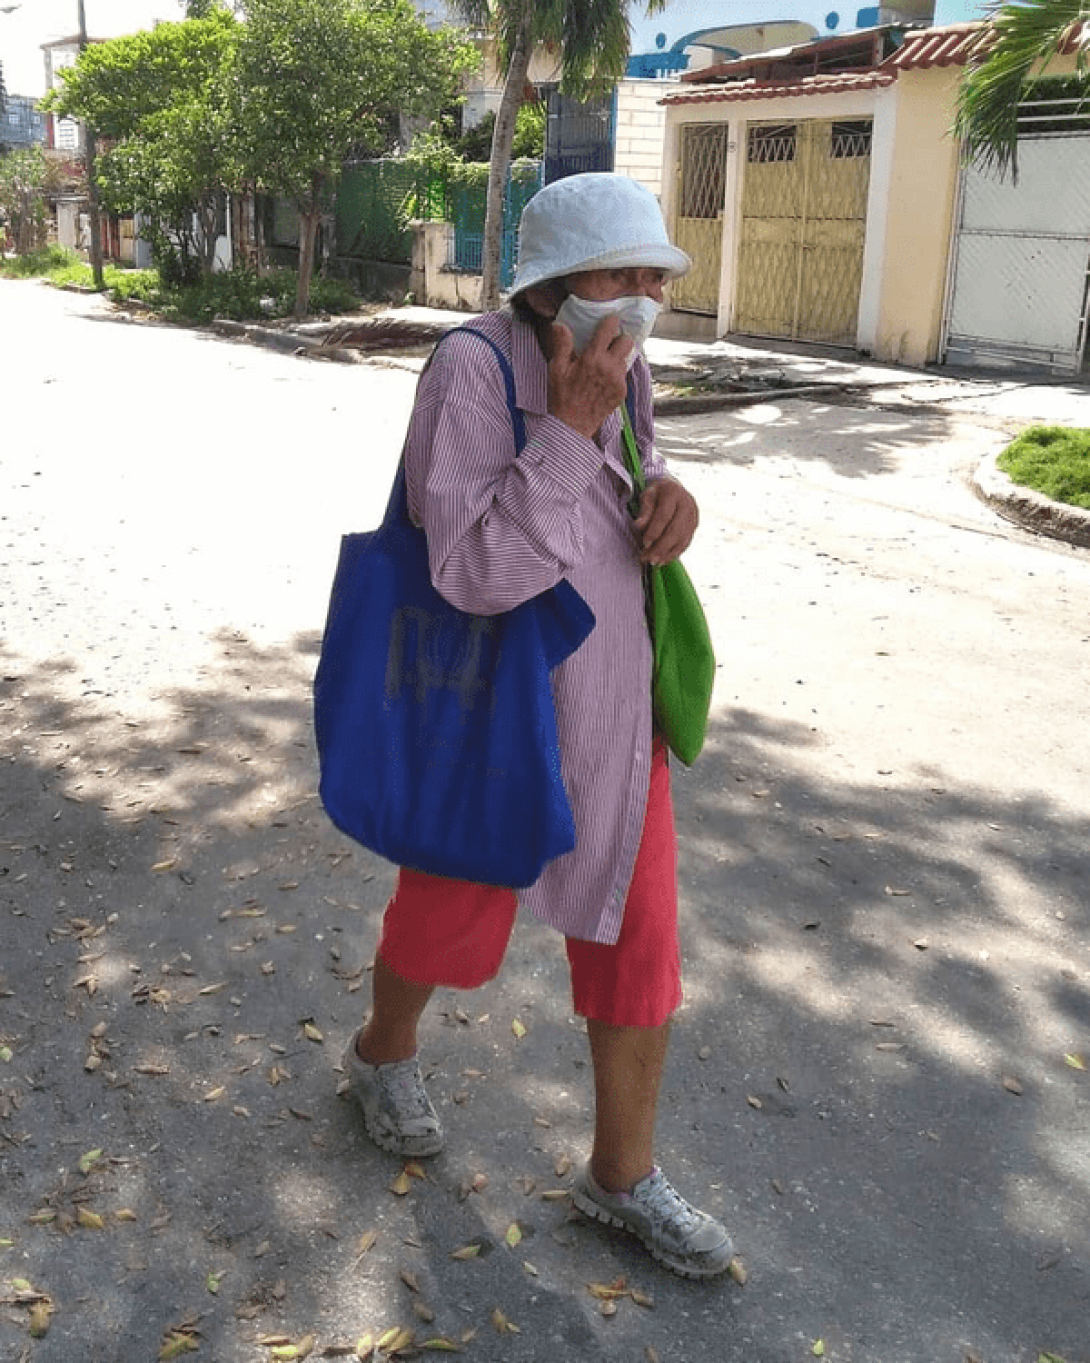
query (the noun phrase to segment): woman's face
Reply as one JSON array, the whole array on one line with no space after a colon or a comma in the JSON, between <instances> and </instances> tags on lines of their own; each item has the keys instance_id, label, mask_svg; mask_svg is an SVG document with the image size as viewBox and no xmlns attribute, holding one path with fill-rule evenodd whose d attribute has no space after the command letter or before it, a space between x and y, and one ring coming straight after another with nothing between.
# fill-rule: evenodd
<instances>
[{"instance_id":1,"label":"woman's face","mask_svg":"<svg viewBox=\"0 0 1090 1363\"><path fill-rule=\"evenodd\" d=\"M666 271L660 268L644 267L624 267L599 269L581 272L567 276L565 282L570 292L589 301L610 301L623 297L647 296L662 304Z\"/></svg>"},{"instance_id":2,"label":"woman's face","mask_svg":"<svg viewBox=\"0 0 1090 1363\"><path fill-rule=\"evenodd\" d=\"M541 285L527 289L525 296L532 309L541 317L552 320L569 292L588 301L611 301L618 298L647 295L661 304L666 276L666 270L650 267L625 267L590 270L571 274L562 279L547 280Z\"/></svg>"}]
</instances>

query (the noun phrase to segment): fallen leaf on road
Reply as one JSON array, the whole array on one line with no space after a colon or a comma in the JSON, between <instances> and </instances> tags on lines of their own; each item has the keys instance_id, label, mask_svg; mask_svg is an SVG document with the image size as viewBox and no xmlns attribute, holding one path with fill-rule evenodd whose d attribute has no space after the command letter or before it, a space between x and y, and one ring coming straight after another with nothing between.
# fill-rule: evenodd
<instances>
[{"instance_id":1,"label":"fallen leaf on road","mask_svg":"<svg viewBox=\"0 0 1090 1363\"><path fill-rule=\"evenodd\" d=\"M103 1155L103 1150L98 1148L87 1151L80 1159L78 1165L79 1169L82 1174L87 1175L91 1170L101 1159Z\"/></svg>"},{"instance_id":2,"label":"fallen leaf on road","mask_svg":"<svg viewBox=\"0 0 1090 1363\"><path fill-rule=\"evenodd\" d=\"M516 1038L521 1040L527 1033L526 1027L519 1018L515 1018L512 1023L512 1030Z\"/></svg>"},{"instance_id":3,"label":"fallen leaf on road","mask_svg":"<svg viewBox=\"0 0 1090 1363\"><path fill-rule=\"evenodd\" d=\"M30 1312L29 1331L32 1338L43 1338L48 1332L51 1319L52 1305L46 1300L35 1303Z\"/></svg>"},{"instance_id":4,"label":"fallen leaf on road","mask_svg":"<svg viewBox=\"0 0 1090 1363\"><path fill-rule=\"evenodd\" d=\"M1019 1097L1023 1094L1023 1085L1017 1078L1010 1076L1004 1076L1002 1083L1003 1088L1008 1092Z\"/></svg>"},{"instance_id":5,"label":"fallen leaf on road","mask_svg":"<svg viewBox=\"0 0 1090 1363\"><path fill-rule=\"evenodd\" d=\"M178 1358L187 1353L197 1351L199 1346L198 1340L193 1333L187 1332L172 1331L163 1342L158 1355L159 1363L165 1363Z\"/></svg>"},{"instance_id":6,"label":"fallen leaf on road","mask_svg":"<svg viewBox=\"0 0 1090 1363\"><path fill-rule=\"evenodd\" d=\"M587 1283L588 1290L592 1296L600 1300L614 1300L619 1297L626 1296L630 1293L623 1276L614 1280L611 1284Z\"/></svg>"},{"instance_id":7,"label":"fallen leaf on road","mask_svg":"<svg viewBox=\"0 0 1090 1363\"><path fill-rule=\"evenodd\" d=\"M1070 1067L1081 1071L1085 1071L1087 1067L1086 1062L1081 1055L1073 1053L1069 1053L1064 1055L1065 1063Z\"/></svg>"},{"instance_id":8,"label":"fallen leaf on road","mask_svg":"<svg viewBox=\"0 0 1090 1363\"><path fill-rule=\"evenodd\" d=\"M741 1286L746 1284L748 1277L748 1273L742 1261L737 1258L733 1258L728 1267L728 1273L731 1278Z\"/></svg>"},{"instance_id":9,"label":"fallen leaf on road","mask_svg":"<svg viewBox=\"0 0 1090 1363\"><path fill-rule=\"evenodd\" d=\"M513 1248L520 1243L523 1237L523 1232L517 1221L510 1224L505 1233L504 1239L509 1248Z\"/></svg>"}]
</instances>

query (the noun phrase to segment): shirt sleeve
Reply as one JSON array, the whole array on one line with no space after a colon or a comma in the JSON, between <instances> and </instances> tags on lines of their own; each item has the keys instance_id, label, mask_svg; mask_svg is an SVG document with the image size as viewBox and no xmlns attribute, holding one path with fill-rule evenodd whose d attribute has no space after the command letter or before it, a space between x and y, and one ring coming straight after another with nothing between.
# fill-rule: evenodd
<instances>
[{"instance_id":1,"label":"shirt sleeve","mask_svg":"<svg viewBox=\"0 0 1090 1363\"><path fill-rule=\"evenodd\" d=\"M554 585L584 558L581 500L605 462L601 448L552 416L527 417L527 444L518 458L502 372L492 351L470 336L447 338L422 380L409 429L405 458L410 514L426 529L432 584L454 607L480 615L507 611Z\"/></svg>"}]
</instances>

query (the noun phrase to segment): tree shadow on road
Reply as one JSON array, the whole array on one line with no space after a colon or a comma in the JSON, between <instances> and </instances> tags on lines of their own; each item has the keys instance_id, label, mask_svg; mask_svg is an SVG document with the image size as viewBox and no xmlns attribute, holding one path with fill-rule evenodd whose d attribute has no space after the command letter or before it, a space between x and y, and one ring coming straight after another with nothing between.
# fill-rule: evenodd
<instances>
[{"instance_id":1,"label":"tree shadow on road","mask_svg":"<svg viewBox=\"0 0 1090 1363\"><path fill-rule=\"evenodd\" d=\"M787 459L824 464L834 474L849 479L865 479L919 470L939 458L949 464L948 445L973 424L971 418L932 412L888 411L870 407L826 403L813 399L776 400L773 394L765 404L681 418L661 418L657 424L656 444L669 463L684 466L689 464L724 465L747 468ZM1001 449L1007 438L996 432L986 432L984 442Z\"/></svg>"},{"instance_id":2,"label":"tree shadow on road","mask_svg":"<svg viewBox=\"0 0 1090 1363\"><path fill-rule=\"evenodd\" d=\"M177 690L136 720L81 695L72 663L2 659L0 1040L13 1055L0 1069L0 1176L5 1190L1 1266L53 1299L52 1328L32 1349L38 1363L153 1358L173 1327L218 1361L271 1356L256 1341L312 1335L326 1348L396 1325L461 1341L474 1359L631 1358L790 1360L821 1337L833 1359L1034 1358L1041 1349L1085 1359L1090 1283L1090 1176L1086 1076L1064 1056L1090 1058L1090 915L1082 879L1090 819L1047 798L1010 800L970 787L939 765L878 787L840 778L811 731L752 709L720 712L697 770L676 775L687 1001L677 1021L661 1116L661 1153L672 1178L735 1226L750 1283L685 1284L548 1198L586 1148L590 1106L585 1040L570 1018L562 946L547 929L521 922L501 980L474 995L439 994L424 1026L423 1055L451 1147L401 1194L390 1190L401 1163L371 1149L350 1106L336 1097L339 1049L366 1007L369 959L393 870L332 830L317 804L308 696L317 638L262 649L229 636L201 685ZM621 1276L656 1300L651 1311L623 1297L608 1319L586 1287ZM10 1303L0 1310L0 1351L14 1358L28 1337L28 1308ZM496 1331L496 1308L520 1331Z\"/></svg>"}]
</instances>

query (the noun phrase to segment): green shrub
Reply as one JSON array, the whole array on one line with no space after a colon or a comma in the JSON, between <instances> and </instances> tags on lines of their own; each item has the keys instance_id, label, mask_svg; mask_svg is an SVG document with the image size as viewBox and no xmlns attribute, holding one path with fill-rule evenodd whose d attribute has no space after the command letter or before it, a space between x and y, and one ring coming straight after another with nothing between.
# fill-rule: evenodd
<instances>
[{"instance_id":1,"label":"green shrub","mask_svg":"<svg viewBox=\"0 0 1090 1363\"><path fill-rule=\"evenodd\" d=\"M1090 429L1054 426L1029 427L999 456L998 465L1016 483L1034 490L1055 501L1090 510Z\"/></svg>"},{"instance_id":2,"label":"green shrub","mask_svg":"<svg viewBox=\"0 0 1090 1363\"><path fill-rule=\"evenodd\" d=\"M167 279L158 269L139 270L108 264L104 268L105 284L114 302L140 301L168 320L184 323L206 324L217 318L241 321L285 318L291 315L296 298L297 280L294 270L279 270L263 276L247 268L224 271L188 284ZM46 276L55 286L93 287L92 268L68 248L51 246L24 256L0 260L0 275L12 277ZM361 300L347 280L315 276L311 285L310 308L311 313L338 313L357 310Z\"/></svg>"},{"instance_id":3,"label":"green shrub","mask_svg":"<svg viewBox=\"0 0 1090 1363\"><path fill-rule=\"evenodd\" d=\"M172 288L162 287L158 306L167 320L206 324L217 318L245 321L285 318L291 315L296 298L297 280L294 270L279 270L263 276L252 269L240 268L229 271L218 272L191 285ZM316 276L311 283L310 312L337 312L352 311L359 307L359 298L346 281ZM155 299L146 299L155 306Z\"/></svg>"},{"instance_id":4,"label":"green shrub","mask_svg":"<svg viewBox=\"0 0 1090 1363\"><path fill-rule=\"evenodd\" d=\"M0 259L0 275L15 278L24 278L50 275L54 272L78 263L79 257L70 249L53 244L21 256Z\"/></svg>"}]
</instances>

